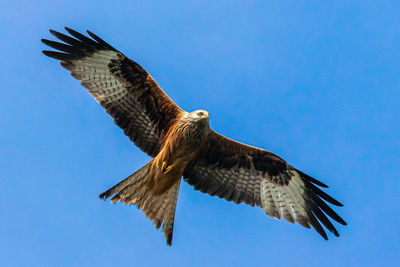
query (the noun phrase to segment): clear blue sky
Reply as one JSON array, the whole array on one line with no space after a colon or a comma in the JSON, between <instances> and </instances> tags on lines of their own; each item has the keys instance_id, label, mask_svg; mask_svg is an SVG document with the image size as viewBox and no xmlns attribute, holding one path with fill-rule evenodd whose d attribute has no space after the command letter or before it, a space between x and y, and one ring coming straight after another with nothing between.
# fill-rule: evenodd
<instances>
[{"instance_id":1,"label":"clear blue sky","mask_svg":"<svg viewBox=\"0 0 400 267\"><path fill-rule=\"evenodd\" d=\"M104 265L161 266L394 266L400 259L400 122L400 1L353 1L219 1L25 1L4 1L0 10L0 78L1 82L0 113L0 257L2 266L100 266ZM63 25L82 31L90 29L148 70L170 97L186 110L205 109L211 113L211 126L224 135L274 152L298 168L330 185L328 192L346 205L337 210L350 225L337 227L342 237L325 241L314 231L267 217L261 209L235 204L197 192L184 182L178 200L173 247L167 247L163 237L137 208L111 204L97 199L99 194L145 164L150 159L131 143L87 92L55 61L42 55L43 45L39 38L51 38L48 29L63 30Z\"/></svg>"}]
</instances>

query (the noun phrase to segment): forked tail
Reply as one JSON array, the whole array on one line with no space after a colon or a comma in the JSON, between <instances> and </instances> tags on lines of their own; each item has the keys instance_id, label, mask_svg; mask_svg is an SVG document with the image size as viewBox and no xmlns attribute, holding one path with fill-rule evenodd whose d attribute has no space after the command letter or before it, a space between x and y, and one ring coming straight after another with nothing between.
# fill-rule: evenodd
<instances>
[{"instance_id":1,"label":"forked tail","mask_svg":"<svg viewBox=\"0 0 400 267\"><path fill-rule=\"evenodd\" d=\"M124 180L119 183L105 192L99 195L99 198L106 199L112 196L111 203L121 202L125 202L127 205L134 204L141 209L148 219L152 220L156 228L159 229L162 225L162 230L167 241L168 246L172 244L173 228L174 223L175 211L180 184L180 179L169 189L161 195L154 195L148 185L149 185L148 174L152 161L151 161Z\"/></svg>"}]
</instances>

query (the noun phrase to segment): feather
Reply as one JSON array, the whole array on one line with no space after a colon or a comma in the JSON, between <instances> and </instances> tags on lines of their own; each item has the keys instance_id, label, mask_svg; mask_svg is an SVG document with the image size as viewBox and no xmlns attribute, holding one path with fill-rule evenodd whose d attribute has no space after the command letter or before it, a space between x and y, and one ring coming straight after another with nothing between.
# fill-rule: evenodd
<instances>
[{"instance_id":1,"label":"feather","mask_svg":"<svg viewBox=\"0 0 400 267\"><path fill-rule=\"evenodd\" d=\"M182 116L183 112L164 92L144 69L135 62L129 59L96 35L88 31L90 38L68 27L64 28L71 36L50 29L51 34L64 43L43 39L42 42L58 51L42 51L45 55L61 61L61 65L71 72L72 76L80 81L84 87L89 89L89 93L101 104L128 136L139 148L150 156L155 157L159 151L165 134Z\"/></svg>"},{"instance_id":2,"label":"feather","mask_svg":"<svg viewBox=\"0 0 400 267\"><path fill-rule=\"evenodd\" d=\"M323 201L342 207L342 204L321 190L316 186L328 187L323 183L293 168L282 159L267 151L240 143L220 135L213 131L208 137L207 141L198 154L188 165L184 172L184 180L193 186L197 190L224 198L229 201L250 203L254 203L258 206L262 207L267 215L279 219L283 218L292 223L296 221L303 226L307 228L313 227L323 238L327 239L326 233L321 225L321 222L332 234L339 235L328 216L339 223L346 225L345 221ZM228 177L223 181L220 177Z\"/></svg>"}]
</instances>

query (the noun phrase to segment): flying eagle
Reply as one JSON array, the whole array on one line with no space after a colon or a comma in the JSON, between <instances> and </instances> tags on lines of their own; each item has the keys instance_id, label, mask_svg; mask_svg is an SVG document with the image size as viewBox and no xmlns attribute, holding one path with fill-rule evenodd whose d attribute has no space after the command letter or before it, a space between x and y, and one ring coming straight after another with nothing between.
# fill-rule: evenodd
<instances>
[{"instance_id":1,"label":"flying eagle","mask_svg":"<svg viewBox=\"0 0 400 267\"><path fill-rule=\"evenodd\" d=\"M51 30L50 33L63 42L58 42L42 39L43 43L59 51L43 51L44 54L58 60L89 92L114 120L129 138L144 152L152 158L150 162L124 180L100 195L101 200L111 197L111 203L124 202L128 205L135 204L154 224L158 230L161 226L168 245L171 245L175 212L181 177L196 190L231 201L261 207L267 215L277 219L283 218L292 223L297 222L307 228L313 227L325 240L329 239L321 224L336 236L340 236L329 218L343 225L347 224L326 202L338 206L342 204L324 192L318 187L329 187L323 183L298 170L276 155L265 150L237 142L221 135L211 129L209 123L209 112L202 110L186 112L171 100L150 75L140 66L90 31L86 31L90 37L85 36L69 28L65 28L70 36Z\"/></svg>"}]
</instances>

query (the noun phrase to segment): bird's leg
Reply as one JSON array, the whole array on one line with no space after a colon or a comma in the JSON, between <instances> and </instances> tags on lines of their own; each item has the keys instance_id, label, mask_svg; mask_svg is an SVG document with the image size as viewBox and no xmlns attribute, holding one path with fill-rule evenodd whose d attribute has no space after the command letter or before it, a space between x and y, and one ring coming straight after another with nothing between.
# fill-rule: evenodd
<instances>
[{"instance_id":1,"label":"bird's leg","mask_svg":"<svg viewBox=\"0 0 400 267\"><path fill-rule=\"evenodd\" d=\"M162 173L164 174L168 173L171 169L171 166L168 166L167 162L165 161L163 161L161 168Z\"/></svg>"}]
</instances>

